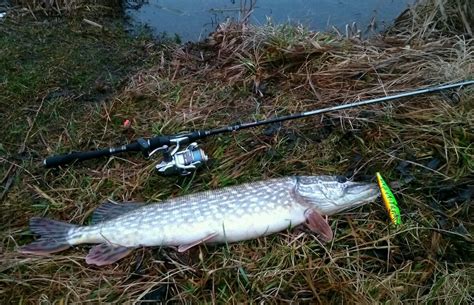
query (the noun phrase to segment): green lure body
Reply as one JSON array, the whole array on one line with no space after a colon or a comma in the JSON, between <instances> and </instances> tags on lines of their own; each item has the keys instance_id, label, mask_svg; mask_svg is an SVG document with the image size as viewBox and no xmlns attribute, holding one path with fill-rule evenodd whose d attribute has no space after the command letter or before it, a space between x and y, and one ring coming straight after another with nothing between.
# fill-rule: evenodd
<instances>
[{"instance_id":1,"label":"green lure body","mask_svg":"<svg viewBox=\"0 0 474 305\"><path fill-rule=\"evenodd\" d=\"M385 206L389 214L392 223L396 225L402 224L401 220L401 216L397 201L391 190L388 185L382 177L380 173L376 173L377 180L382 196Z\"/></svg>"}]
</instances>

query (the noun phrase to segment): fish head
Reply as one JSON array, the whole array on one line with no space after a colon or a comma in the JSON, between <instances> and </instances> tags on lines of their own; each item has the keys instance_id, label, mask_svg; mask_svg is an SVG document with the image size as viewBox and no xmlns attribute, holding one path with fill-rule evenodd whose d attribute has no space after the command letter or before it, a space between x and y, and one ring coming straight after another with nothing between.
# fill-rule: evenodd
<instances>
[{"instance_id":1,"label":"fish head","mask_svg":"<svg viewBox=\"0 0 474 305\"><path fill-rule=\"evenodd\" d=\"M350 208L354 208L375 200L380 194L377 183L359 182L354 182L350 181L344 177L338 176L301 176L297 178L297 184L295 190L296 195L302 198L306 203L311 205L324 215L331 215Z\"/></svg>"}]
</instances>

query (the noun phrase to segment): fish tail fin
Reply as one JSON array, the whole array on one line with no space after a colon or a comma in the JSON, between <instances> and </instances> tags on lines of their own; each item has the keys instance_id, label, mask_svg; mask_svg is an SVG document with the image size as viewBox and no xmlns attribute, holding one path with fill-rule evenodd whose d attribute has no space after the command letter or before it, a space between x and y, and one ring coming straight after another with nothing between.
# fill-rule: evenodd
<instances>
[{"instance_id":1,"label":"fish tail fin","mask_svg":"<svg viewBox=\"0 0 474 305\"><path fill-rule=\"evenodd\" d=\"M33 217L30 221L30 231L41 236L39 239L20 248L18 252L24 253L28 253L42 255L58 252L69 248L71 245L68 240L70 229L78 227L77 225L70 224L45 218Z\"/></svg>"}]
</instances>

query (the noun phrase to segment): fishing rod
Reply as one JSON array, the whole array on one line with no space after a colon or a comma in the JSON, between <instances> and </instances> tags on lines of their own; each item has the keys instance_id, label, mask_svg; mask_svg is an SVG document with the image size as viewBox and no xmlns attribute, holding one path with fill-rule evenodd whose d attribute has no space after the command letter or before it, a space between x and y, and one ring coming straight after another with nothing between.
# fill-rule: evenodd
<instances>
[{"instance_id":1,"label":"fishing rod","mask_svg":"<svg viewBox=\"0 0 474 305\"><path fill-rule=\"evenodd\" d=\"M195 141L214 135L275 123L331 112L390 101L403 98L426 94L434 93L455 88L460 88L474 84L474 80L462 82L421 89L378 98L345 104L283 116L226 126L208 130L200 130L172 135L162 135L146 139L140 138L131 143L120 146L97 150L82 152L73 152L66 154L53 156L46 158L43 162L44 166L48 168L60 166L78 161L82 161L101 157L110 156L126 152L142 152L146 158L150 157L156 153L161 153L163 157L162 161L156 166L156 170L163 175L187 175L208 161L208 157ZM189 145L186 148L182 149L185 145Z\"/></svg>"}]
</instances>

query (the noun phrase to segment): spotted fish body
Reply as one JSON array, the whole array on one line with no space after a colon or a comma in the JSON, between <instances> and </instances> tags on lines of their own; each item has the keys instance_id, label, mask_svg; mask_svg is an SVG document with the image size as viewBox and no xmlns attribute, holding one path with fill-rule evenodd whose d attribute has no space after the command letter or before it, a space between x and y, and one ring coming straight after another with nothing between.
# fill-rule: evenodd
<instances>
[{"instance_id":1,"label":"spotted fish body","mask_svg":"<svg viewBox=\"0 0 474 305\"><path fill-rule=\"evenodd\" d=\"M74 245L89 243L100 245L93 248L86 259L88 263L99 265L111 263L128 254L131 249L143 246L177 246L180 252L200 243L212 243L233 242L255 238L278 232L308 222L311 228L325 239L332 239L332 230L320 215L331 215L343 210L355 207L375 199L379 194L377 184L344 181L332 176L302 176L300 177L287 177L256 182L188 195L168 200L162 203L144 205L132 203L119 204L107 203L98 208L92 218L92 226L77 226L40 218L33 218L30 223L31 230L43 236L38 240L22 248L21 252L43 254L56 252Z\"/></svg>"}]
</instances>

